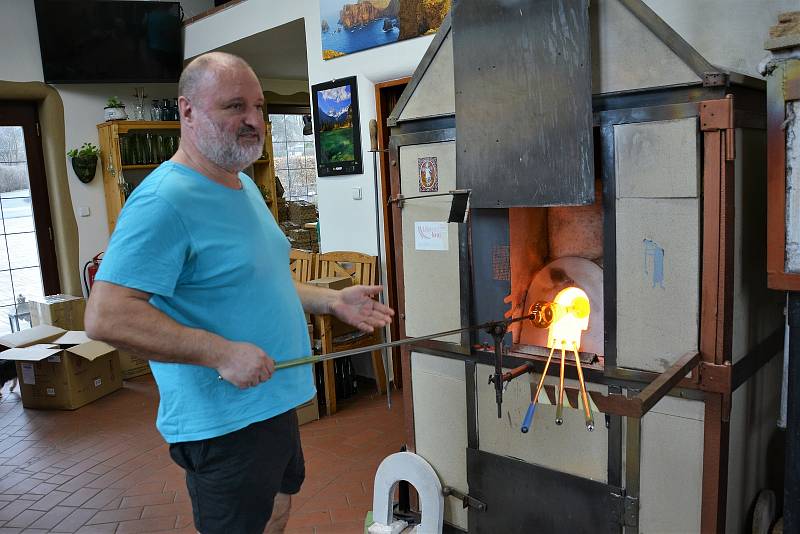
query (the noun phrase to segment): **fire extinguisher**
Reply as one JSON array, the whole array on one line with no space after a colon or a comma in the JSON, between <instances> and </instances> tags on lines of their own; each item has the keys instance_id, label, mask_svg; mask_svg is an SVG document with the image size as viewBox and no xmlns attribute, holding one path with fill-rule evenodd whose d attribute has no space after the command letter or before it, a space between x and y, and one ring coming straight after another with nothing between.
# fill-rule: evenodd
<instances>
[{"instance_id":1,"label":"fire extinguisher","mask_svg":"<svg viewBox=\"0 0 800 534\"><path fill-rule=\"evenodd\" d=\"M94 280L99 268L103 252L100 252L84 265L83 272L83 279L87 296L89 295L94 282Z\"/></svg>"}]
</instances>

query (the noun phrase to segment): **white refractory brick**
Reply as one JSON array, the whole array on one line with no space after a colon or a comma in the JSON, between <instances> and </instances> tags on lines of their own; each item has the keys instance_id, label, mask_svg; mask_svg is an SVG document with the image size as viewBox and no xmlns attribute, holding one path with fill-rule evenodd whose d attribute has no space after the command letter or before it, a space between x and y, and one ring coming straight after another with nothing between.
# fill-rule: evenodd
<instances>
[{"instance_id":1,"label":"white refractory brick","mask_svg":"<svg viewBox=\"0 0 800 534\"><path fill-rule=\"evenodd\" d=\"M800 273L800 101L793 101L786 104L786 115L788 119L786 126L786 226L786 251L785 264L786 272Z\"/></svg>"},{"instance_id":2,"label":"white refractory brick","mask_svg":"<svg viewBox=\"0 0 800 534\"><path fill-rule=\"evenodd\" d=\"M692 118L620 125L615 126L616 198L694 198L698 196L700 169L697 118Z\"/></svg>"},{"instance_id":3,"label":"white refractory brick","mask_svg":"<svg viewBox=\"0 0 800 534\"><path fill-rule=\"evenodd\" d=\"M412 381L415 385L412 392L414 411L414 427L417 453L435 468L443 485L456 488L467 487L466 460L467 439L466 376L463 362L415 352L411 356ZM445 521L465 529L467 528L467 512L456 497L450 496L445 499Z\"/></svg>"},{"instance_id":4,"label":"white refractory brick","mask_svg":"<svg viewBox=\"0 0 800 534\"><path fill-rule=\"evenodd\" d=\"M695 199L623 199L616 202L617 248L617 364L621 367L660 372L668 368L683 354L698 349L700 252L699 201Z\"/></svg>"},{"instance_id":5,"label":"white refractory brick","mask_svg":"<svg viewBox=\"0 0 800 534\"><path fill-rule=\"evenodd\" d=\"M402 226L403 242L403 262L406 314L405 321L406 335L417 336L458 328L461 324L458 224L449 223L447 242L447 250L416 250L415 222L439 222L447 220L450 209L451 199L442 195L429 198L420 198L406 202L403 208ZM419 192L419 174L418 159L425 157L436 157L438 161L439 179L439 191L447 191L456 188L456 157L454 140L445 142L403 146L399 152L401 191L408 195L426 194ZM460 334L440 338L441 341L460 342Z\"/></svg>"},{"instance_id":6,"label":"white refractory brick","mask_svg":"<svg viewBox=\"0 0 800 534\"><path fill-rule=\"evenodd\" d=\"M648 412L642 420L642 434L640 470L641 483L639 519L644 531L669 533L700 532L700 517L702 478L703 440L703 421L692 414L702 413L704 403L682 399L669 399L677 408L676 413L670 414L671 409Z\"/></svg>"}]
</instances>

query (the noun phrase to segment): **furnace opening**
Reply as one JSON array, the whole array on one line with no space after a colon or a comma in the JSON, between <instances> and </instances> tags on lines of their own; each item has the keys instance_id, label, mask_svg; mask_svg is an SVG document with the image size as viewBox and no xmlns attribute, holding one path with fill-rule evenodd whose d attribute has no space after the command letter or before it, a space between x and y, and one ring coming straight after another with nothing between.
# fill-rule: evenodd
<instances>
[{"instance_id":1,"label":"furnace opening","mask_svg":"<svg viewBox=\"0 0 800 534\"><path fill-rule=\"evenodd\" d=\"M588 206L509 208L510 266L511 292L506 301L510 306L506 316L522 316L538 301L556 302L558 295L572 286L585 294L591 312L586 319L585 329L581 331L579 346L582 353L594 354L602 360L604 335L603 284L603 218L602 183L598 180L595 184L595 202ZM524 321L510 325L514 346L513 350L519 352L546 355L551 345L550 329L538 328L530 322ZM569 342L566 350L572 350Z\"/></svg>"}]
</instances>

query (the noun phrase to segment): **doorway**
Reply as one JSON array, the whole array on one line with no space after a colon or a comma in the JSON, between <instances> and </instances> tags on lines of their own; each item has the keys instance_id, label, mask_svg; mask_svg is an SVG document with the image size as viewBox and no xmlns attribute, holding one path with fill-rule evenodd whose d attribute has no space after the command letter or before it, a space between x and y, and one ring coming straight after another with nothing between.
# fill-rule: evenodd
<instances>
[{"instance_id":1,"label":"doorway","mask_svg":"<svg viewBox=\"0 0 800 534\"><path fill-rule=\"evenodd\" d=\"M27 302L30 298L59 293L60 289L52 230L50 210L41 144L37 110L33 102L0 102L0 334L16 331L30 327L30 315Z\"/></svg>"},{"instance_id":2,"label":"doorway","mask_svg":"<svg viewBox=\"0 0 800 534\"><path fill-rule=\"evenodd\" d=\"M386 282L389 306L396 310L398 309L397 285L393 251L395 246L394 239L394 222L391 209L386 201L392 196L388 151L390 132L386 122L411 78L407 77L398 79L375 84L376 98L376 116L378 127L378 147L381 183L381 196L384 200L382 208L384 225L384 241L387 253L385 254L386 268ZM399 347L393 347L392 354L394 383L398 389L402 389L401 351ZM390 328L392 340L396 340L400 337L398 321L392 321Z\"/></svg>"}]
</instances>

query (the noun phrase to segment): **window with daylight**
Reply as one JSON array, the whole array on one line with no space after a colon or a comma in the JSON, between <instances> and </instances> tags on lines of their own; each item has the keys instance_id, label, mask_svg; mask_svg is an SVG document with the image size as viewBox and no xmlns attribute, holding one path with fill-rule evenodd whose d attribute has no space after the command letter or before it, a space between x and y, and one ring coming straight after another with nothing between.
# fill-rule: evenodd
<instances>
[{"instance_id":1,"label":"window with daylight","mask_svg":"<svg viewBox=\"0 0 800 534\"><path fill-rule=\"evenodd\" d=\"M285 191L285 199L290 200L303 200L316 203L317 187L317 180L315 151L312 133L304 136L303 129L304 125L303 114L287 113L269 113L269 120L272 125L272 139L275 171Z\"/></svg>"},{"instance_id":2,"label":"window with daylight","mask_svg":"<svg viewBox=\"0 0 800 534\"><path fill-rule=\"evenodd\" d=\"M0 126L0 335L31 326L26 299L35 296L42 296L43 288L32 205L27 158L22 126Z\"/></svg>"}]
</instances>

